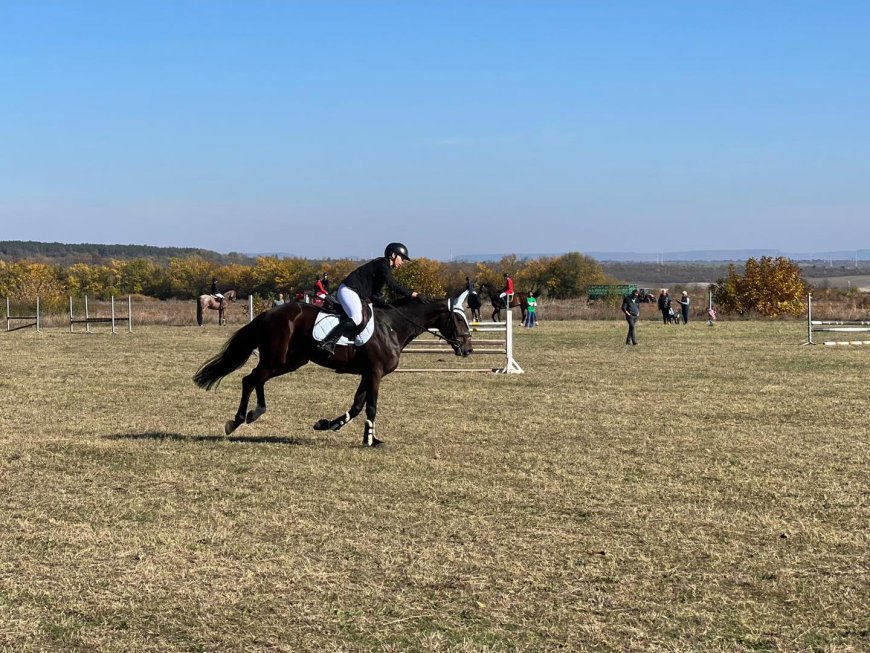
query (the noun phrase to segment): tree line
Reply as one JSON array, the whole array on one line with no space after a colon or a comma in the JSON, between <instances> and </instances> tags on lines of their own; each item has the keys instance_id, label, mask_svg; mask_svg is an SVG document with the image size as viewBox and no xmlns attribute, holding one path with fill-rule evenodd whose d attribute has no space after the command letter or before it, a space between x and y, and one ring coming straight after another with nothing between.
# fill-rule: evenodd
<instances>
[{"instance_id":1,"label":"tree line","mask_svg":"<svg viewBox=\"0 0 870 653\"><path fill-rule=\"evenodd\" d=\"M217 278L220 290L235 289L240 296L253 295L260 299L313 291L316 275L326 273L335 285L362 262L354 259L322 260L260 256L248 262L221 262L198 255L170 258L165 263L147 258L117 259L97 264L78 262L67 266L28 260L9 262L0 260L0 297L10 297L24 304L33 303L38 295L47 310L59 310L65 306L68 296L87 296L100 299L131 294L162 299L192 299L209 291L212 278ZM584 299L587 285L619 283L618 279L606 274L598 262L577 251L560 256L524 259L511 255L494 262L448 262L419 258L397 270L396 276L399 282L428 296L439 297L454 293L465 286L466 277L473 279L479 289L486 283L496 292L502 290L504 273L512 274L516 291L537 291L553 299ZM711 286L714 301L720 312L773 317L801 315L805 310L805 297L810 288L796 263L784 257L748 258L741 275L734 264L728 266L726 275Z\"/></svg>"},{"instance_id":2,"label":"tree line","mask_svg":"<svg viewBox=\"0 0 870 653\"><path fill-rule=\"evenodd\" d=\"M0 260L0 296L8 296L25 303L35 301L37 294L46 309L63 308L68 297L85 295L98 299L131 294L163 299L191 299L209 291L212 278L217 279L220 290L235 289L241 295L253 295L260 298L273 297L280 293L291 294L312 291L317 274L327 273L334 285L360 264L361 260L343 259L322 261L299 258L257 257L250 263L235 262L223 263L198 255L171 258L165 263L146 258L114 259L104 263L74 263L68 266L29 260L10 262ZM522 260L510 255L494 262L443 262L420 257L396 271L399 282L426 295L440 297L464 288L467 276L479 287L486 283L498 291L503 287L503 273L512 274L516 290L539 291L553 298L570 299L582 296L588 284L613 282L595 260L575 251L561 256Z\"/></svg>"}]
</instances>

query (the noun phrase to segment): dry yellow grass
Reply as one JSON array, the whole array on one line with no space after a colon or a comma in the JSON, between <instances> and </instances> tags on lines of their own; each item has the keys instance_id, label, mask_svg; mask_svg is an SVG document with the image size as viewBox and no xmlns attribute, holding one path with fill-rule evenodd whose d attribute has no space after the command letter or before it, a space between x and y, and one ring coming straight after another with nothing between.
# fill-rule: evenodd
<instances>
[{"instance_id":1,"label":"dry yellow grass","mask_svg":"<svg viewBox=\"0 0 870 653\"><path fill-rule=\"evenodd\" d=\"M230 438L221 437L223 422L236 410L240 375L233 375L214 393L199 392L189 379L200 363L215 353L232 328L139 327L133 334L70 335L61 329L0 334L0 651L745 651L862 651L870 649L870 556L868 552L868 396L870 350L799 347L805 335L799 323L728 323L666 327L651 319L638 325L639 347L624 347L624 321L605 322L546 322L537 331L517 333L517 357L527 372L523 376L392 375L383 384L378 424L385 450L363 450L359 419L338 433L316 433L310 426L319 418L337 416L348 406L357 380L312 367L267 383L268 413Z\"/></svg>"}]
</instances>

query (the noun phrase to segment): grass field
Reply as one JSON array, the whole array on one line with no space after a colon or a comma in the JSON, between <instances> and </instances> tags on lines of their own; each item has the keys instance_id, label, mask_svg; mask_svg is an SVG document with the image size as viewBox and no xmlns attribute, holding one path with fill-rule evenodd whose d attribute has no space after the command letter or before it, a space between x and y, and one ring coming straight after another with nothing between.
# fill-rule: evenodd
<instances>
[{"instance_id":1,"label":"grass field","mask_svg":"<svg viewBox=\"0 0 870 653\"><path fill-rule=\"evenodd\" d=\"M392 375L382 385L378 425L385 449L362 449L359 419L337 434L314 432L313 422L345 412L357 380L310 367L266 384L269 413L225 439L221 427L237 408L240 374L229 377L216 393L202 393L189 380L199 364L218 350L230 328L140 327L132 334L71 335L60 329L0 333L0 651L870 651L870 462L868 458L870 349L801 347L806 332L800 323L725 322L668 328L651 319L638 324L639 347L625 347L623 320L604 322L545 322L538 330L517 333L516 355L525 375Z\"/></svg>"}]
</instances>

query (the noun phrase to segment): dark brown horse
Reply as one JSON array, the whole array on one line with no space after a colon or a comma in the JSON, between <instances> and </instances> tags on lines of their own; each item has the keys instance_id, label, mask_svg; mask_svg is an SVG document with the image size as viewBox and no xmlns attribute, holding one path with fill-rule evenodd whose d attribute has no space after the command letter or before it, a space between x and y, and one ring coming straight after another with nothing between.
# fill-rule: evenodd
<instances>
[{"instance_id":1,"label":"dark brown horse","mask_svg":"<svg viewBox=\"0 0 870 653\"><path fill-rule=\"evenodd\" d=\"M481 321L480 309L481 305L480 295L476 292L469 292L467 302L469 310L470 309L473 321Z\"/></svg>"},{"instance_id":2,"label":"dark brown horse","mask_svg":"<svg viewBox=\"0 0 870 653\"><path fill-rule=\"evenodd\" d=\"M481 292L485 294L489 298L493 308L492 321L497 322L501 321L501 312L505 310L505 300L499 296L500 292L487 283L481 284ZM531 296L536 298L540 296L540 289L531 293L525 292L516 292L511 296L509 308L519 307L521 311L521 322L525 323L528 309L527 304L527 300Z\"/></svg>"},{"instance_id":3,"label":"dark brown horse","mask_svg":"<svg viewBox=\"0 0 870 653\"><path fill-rule=\"evenodd\" d=\"M382 377L397 369L401 351L410 341L430 328L437 328L458 356L468 356L472 351L471 335L462 304L465 298L465 292L455 299L428 302L408 299L375 310L375 328L370 340L364 346L345 345L336 347L334 356L329 356L317 348L312 332L319 309L309 304L293 302L270 309L237 331L227 342L219 354L205 363L194 376L194 384L207 390L218 384L222 378L243 366L255 349L259 350L258 363L251 373L242 379L242 396L236 415L224 425L228 435L242 424L256 421L266 410L264 384L268 379L296 370L310 361L339 372L362 376L352 404L346 413L332 420L322 419L313 426L317 430L339 430L366 408L363 445L376 446L382 443L375 436L375 423L379 389ZM256 389L257 403L255 410L247 411L249 397Z\"/></svg>"},{"instance_id":4,"label":"dark brown horse","mask_svg":"<svg viewBox=\"0 0 870 653\"><path fill-rule=\"evenodd\" d=\"M199 295L197 302L197 325L203 326L203 312L207 309L217 310L220 326L226 323L224 315L227 304L236 300L236 290L227 290L223 295L223 301L210 294Z\"/></svg>"}]
</instances>

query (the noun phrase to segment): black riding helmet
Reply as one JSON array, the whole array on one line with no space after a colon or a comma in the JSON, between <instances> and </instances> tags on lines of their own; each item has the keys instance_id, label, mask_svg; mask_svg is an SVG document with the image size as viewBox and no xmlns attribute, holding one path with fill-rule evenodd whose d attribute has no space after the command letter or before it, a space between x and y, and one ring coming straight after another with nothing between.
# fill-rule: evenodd
<instances>
[{"instance_id":1,"label":"black riding helmet","mask_svg":"<svg viewBox=\"0 0 870 653\"><path fill-rule=\"evenodd\" d=\"M404 244L396 242L387 245L384 252L385 257L389 258L391 254L396 254L400 256L404 259L409 261L413 259L409 257L407 248Z\"/></svg>"}]
</instances>

